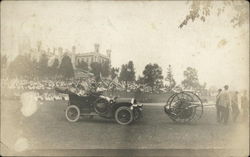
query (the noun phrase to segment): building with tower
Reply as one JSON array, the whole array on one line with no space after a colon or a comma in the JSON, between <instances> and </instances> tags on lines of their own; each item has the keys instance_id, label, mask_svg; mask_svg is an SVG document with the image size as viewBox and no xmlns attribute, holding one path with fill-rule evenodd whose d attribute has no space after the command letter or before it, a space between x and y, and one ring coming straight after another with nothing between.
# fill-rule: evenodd
<instances>
[{"instance_id":1,"label":"building with tower","mask_svg":"<svg viewBox=\"0 0 250 157\"><path fill-rule=\"evenodd\" d=\"M106 50L106 55L105 55L101 53L100 52L100 46L99 44L95 44L94 46L94 50L93 52L81 53L76 55L75 58L75 64L76 66L82 62L82 61L86 62L89 66L90 68L91 63L95 62L100 63L109 62L107 63L111 64L111 51L110 49Z\"/></svg>"},{"instance_id":2,"label":"building with tower","mask_svg":"<svg viewBox=\"0 0 250 157\"><path fill-rule=\"evenodd\" d=\"M101 53L100 50L100 45L95 43L94 47L94 51L90 52L83 53L76 50L76 46L71 46L73 47L69 50L70 49L65 49L61 47L56 47L58 48L53 47L52 49L50 48L44 49L43 46L42 41L37 41L36 46L37 47L31 48L29 40L27 40L29 39L25 40L20 44L19 45L19 52L22 54L26 54L26 53L30 54L31 58L34 60L39 61L41 56L44 54L48 57L49 61L48 60L48 64L50 67L53 63L55 59L58 59L60 66L63 57L66 55L70 57L74 69L82 62L86 62L88 65L89 69L91 68L90 66L92 62L102 63L100 64L107 62L111 65L111 50L109 49L106 50L106 54Z\"/></svg>"}]
</instances>

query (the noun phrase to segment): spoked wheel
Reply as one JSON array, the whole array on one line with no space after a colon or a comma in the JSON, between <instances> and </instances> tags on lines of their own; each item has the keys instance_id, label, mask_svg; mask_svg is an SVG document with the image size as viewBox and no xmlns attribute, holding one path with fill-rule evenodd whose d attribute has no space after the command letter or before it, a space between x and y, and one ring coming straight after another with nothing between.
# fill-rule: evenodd
<instances>
[{"instance_id":1,"label":"spoked wheel","mask_svg":"<svg viewBox=\"0 0 250 157\"><path fill-rule=\"evenodd\" d=\"M116 110L115 115L115 119L119 124L126 125L130 124L133 120L133 113L130 109L129 107L123 106L121 107L120 107Z\"/></svg>"},{"instance_id":2,"label":"spoked wheel","mask_svg":"<svg viewBox=\"0 0 250 157\"><path fill-rule=\"evenodd\" d=\"M201 99L195 94L191 92L181 92L179 93L173 94L168 100L164 108L165 113L174 121L177 122L184 123L188 122L192 120L193 121L200 119L203 113L203 105Z\"/></svg>"},{"instance_id":3,"label":"spoked wheel","mask_svg":"<svg viewBox=\"0 0 250 157\"><path fill-rule=\"evenodd\" d=\"M80 116L80 111L78 107L74 105L69 105L71 106L68 106L66 110L65 115L68 121L73 122L75 122L79 120Z\"/></svg>"}]
</instances>

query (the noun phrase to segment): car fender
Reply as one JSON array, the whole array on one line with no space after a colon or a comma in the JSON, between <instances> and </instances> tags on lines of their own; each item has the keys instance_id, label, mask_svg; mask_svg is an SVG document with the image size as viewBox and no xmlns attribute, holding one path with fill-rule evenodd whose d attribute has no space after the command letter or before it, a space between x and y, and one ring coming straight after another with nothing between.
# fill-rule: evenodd
<instances>
[{"instance_id":1,"label":"car fender","mask_svg":"<svg viewBox=\"0 0 250 157\"><path fill-rule=\"evenodd\" d=\"M112 106L112 109L113 115L117 109L122 106L132 107L131 106L133 105L129 102L114 102Z\"/></svg>"}]
</instances>

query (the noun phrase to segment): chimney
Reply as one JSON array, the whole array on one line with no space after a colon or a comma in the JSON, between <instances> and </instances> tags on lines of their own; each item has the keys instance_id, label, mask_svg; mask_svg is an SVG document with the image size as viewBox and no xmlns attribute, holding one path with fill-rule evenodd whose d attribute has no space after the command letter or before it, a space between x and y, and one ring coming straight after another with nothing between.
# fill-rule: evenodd
<instances>
[{"instance_id":1,"label":"chimney","mask_svg":"<svg viewBox=\"0 0 250 157\"><path fill-rule=\"evenodd\" d=\"M99 53L99 49L100 45L96 43L94 46L95 48L95 52L98 53Z\"/></svg>"}]
</instances>

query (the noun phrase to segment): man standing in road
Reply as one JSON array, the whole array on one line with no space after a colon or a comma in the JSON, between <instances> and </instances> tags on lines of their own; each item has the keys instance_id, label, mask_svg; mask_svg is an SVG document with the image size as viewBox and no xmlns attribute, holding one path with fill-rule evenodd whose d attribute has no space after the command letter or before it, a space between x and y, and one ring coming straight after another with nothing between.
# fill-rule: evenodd
<instances>
[{"instance_id":1,"label":"man standing in road","mask_svg":"<svg viewBox=\"0 0 250 157\"><path fill-rule=\"evenodd\" d=\"M248 118L249 113L248 112L249 107L247 95L247 91L244 91L243 96L241 98L241 107L243 112L243 116L244 120L247 120Z\"/></svg>"},{"instance_id":2,"label":"man standing in road","mask_svg":"<svg viewBox=\"0 0 250 157\"><path fill-rule=\"evenodd\" d=\"M221 121L222 116L221 118L222 114L222 112L221 107L219 103L220 98L219 100L222 90L223 89L218 89L218 93L216 97L216 106L215 104L216 108L216 114L217 112L216 116L217 115L216 119L217 117L217 122L220 123Z\"/></svg>"},{"instance_id":3,"label":"man standing in road","mask_svg":"<svg viewBox=\"0 0 250 157\"><path fill-rule=\"evenodd\" d=\"M220 96L219 99L219 104L221 105L222 115L222 122L225 124L227 124L229 116L230 99L230 96L228 91L229 87L230 86L226 85L224 87L224 91L222 91Z\"/></svg>"},{"instance_id":4,"label":"man standing in road","mask_svg":"<svg viewBox=\"0 0 250 157\"><path fill-rule=\"evenodd\" d=\"M236 122L238 116L240 112L239 110L238 103L238 92L236 92L238 91L234 92L233 91L231 100L232 110L233 122Z\"/></svg>"}]
</instances>

